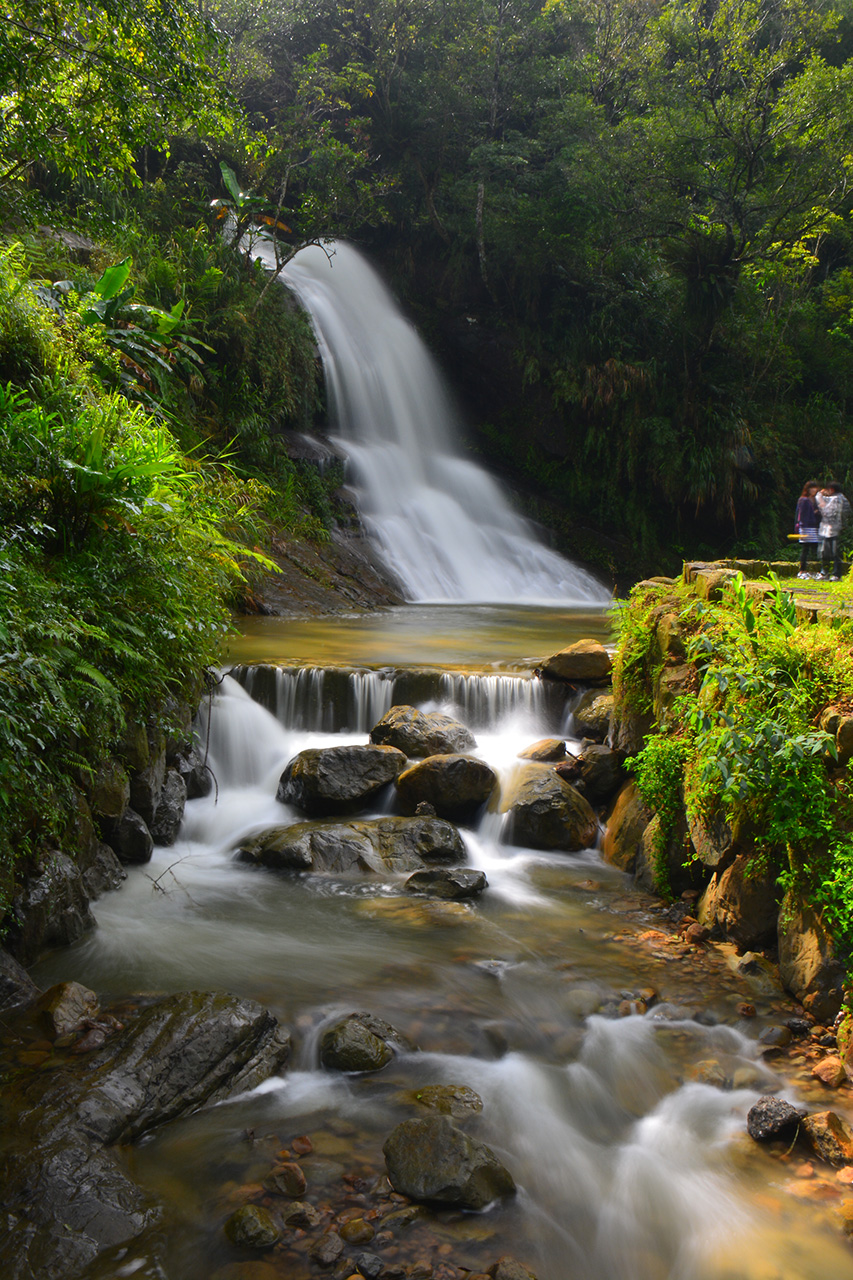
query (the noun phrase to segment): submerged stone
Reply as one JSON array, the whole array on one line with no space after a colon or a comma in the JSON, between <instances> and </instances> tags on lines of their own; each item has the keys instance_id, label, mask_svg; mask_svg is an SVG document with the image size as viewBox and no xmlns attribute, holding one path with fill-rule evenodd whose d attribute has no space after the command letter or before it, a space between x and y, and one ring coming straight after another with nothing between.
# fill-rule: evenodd
<instances>
[{"instance_id":1,"label":"submerged stone","mask_svg":"<svg viewBox=\"0 0 853 1280\"><path fill-rule=\"evenodd\" d=\"M416 1200L449 1203L472 1209L481 1209L499 1197L515 1193L515 1184L511 1175L488 1146L471 1138L455 1127L445 1115L430 1118L405 1120L392 1132L383 1147L390 1182L397 1191Z\"/></svg>"}]
</instances>

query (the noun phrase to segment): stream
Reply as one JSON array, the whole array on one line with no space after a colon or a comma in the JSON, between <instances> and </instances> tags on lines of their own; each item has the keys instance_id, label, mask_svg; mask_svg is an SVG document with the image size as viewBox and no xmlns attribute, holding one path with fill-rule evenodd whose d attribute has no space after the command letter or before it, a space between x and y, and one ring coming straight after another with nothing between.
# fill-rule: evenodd
<instances>
[{"instance_id":1,"label":"stream","mask_svg":"<svg viewBox=\"0 0 853 1280\"><path fill-rule=\"evenodd\" d=\"M167 1202L167 1261L170 1280L295 1280L325 1274L309 1255L310 1236L296 1230L251 1262L222 1233L227 1214L254 1196L282 1151L302 1153L307 1202L341 1221L366 1215L377 1234L360 1248L382 1261L376 1274L460 1280L510 1253L542 1280L851 1280L853 1261L835 1215L846 1186L797 1178L802 1153L782 1161L745 1137L745 1113L768 1090L813 1107L838 1105L817 1082L785 1077L787 1058L763 1057L757 1036L793 1013L782 995L757 991L734 972L724 949L675 946L661 908L591 849L576 854L544 853L503 844L500 811L462 830L470 865L485 871L490 887L473 903L444 902L403 892L403 876L301 875L249 867L234 860L233 847L246 834L303 817L274 798L284 764L305 747L366 741L370 727L394 701L445 710L473 727L481 755L509 782L520 749L549 734L572 737L571 705L532 675L535 660L585 634L606 637L609 623L600 611L417 605L366 617L254 622L233 640L227 674L200 718L197 734L217 780L217 792L188 804L178 843L129 873L125 886L96 902L97 932L35 967L39 985L72 978L95 989L104 1002L134 993L220 988L265 1003L294 1035L288 1071L247 1094L171 1124L125 1154L132 1176ZM518 1193L476 1214L448 1208L413 1212L384 1184L383 1142L398 1122L418 1112L415 1093L432 1084L468 1085L484 1102L466 1130L492 1147L516 1180ZM384 1019L418 1046L375 1074L345 1075L318 1067L318 1035L331 1018L361 1009ZM757 1017L740 1017L741 1001L754 1003ZM118 1274L135 1274L133 1255Z\"/></svg>"}]
</instances>

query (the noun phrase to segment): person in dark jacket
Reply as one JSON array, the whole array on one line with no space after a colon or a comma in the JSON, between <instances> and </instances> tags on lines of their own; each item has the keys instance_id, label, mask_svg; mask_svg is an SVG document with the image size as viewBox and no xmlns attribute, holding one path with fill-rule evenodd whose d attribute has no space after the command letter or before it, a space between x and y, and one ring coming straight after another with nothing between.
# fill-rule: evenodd
<instances>
[{"instance_id":1,"label":"person in dark jacket","mask_svg":"<svg viewBox=\"0 0 853 1280\"><path fill-rule=\"evenodd\" d=\"M817 549L819 541L818 530L821 518L816 498L820 485L815 481L807 481L798 500L795 517L795 532L799 534L801 547L799 578L806 579L819 576L817 572ZM811 561L813 573L809 573L809 561Z\"/></svg>"}]
</instances>

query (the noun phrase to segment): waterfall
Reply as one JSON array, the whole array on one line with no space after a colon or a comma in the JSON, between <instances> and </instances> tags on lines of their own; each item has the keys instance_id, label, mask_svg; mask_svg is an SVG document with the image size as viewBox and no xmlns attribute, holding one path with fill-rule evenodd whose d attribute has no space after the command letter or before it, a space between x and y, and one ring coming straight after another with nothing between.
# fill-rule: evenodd
<instances>
[{"instance_id":1,"label":"waterfall","mask_svg":"<svg viewBox=\"0 0 853 1280\"><path fill-rule=\"evenodd\" d=\"M471 729L482 730L508 720L536 724L554 733L564 733L571 719L569 707L572 695L558 682L547 682L528 676L505 674L484 674L422 669L385 668L376 670L335 667L281 667L270 665L237 665L229 673L255 701L272 713L285 729L306 732L339 733L367 733L393 705L416 705L425 709L438 708L464 721Z\"/></svg>"},{"instance_id":2,"label":"waterfall","mask_svg":"<svg viewBox=\"0 0 853 1280\"><path fill-rule=\"evenodd\" d=\"M497 483L478 465L456 453L457 419L447 391L429 352L372 267L351 245L339 242L302 249L287 266L282 276L311 315L323 362L335 431L350 463L350 476L364 524L379 554L411 600L573 604L606 602L609 593L589 574L540 543L528 523L514 512ZM258 255L270 265L272 249L259 245Z\"/></svg>"}]
</instances>

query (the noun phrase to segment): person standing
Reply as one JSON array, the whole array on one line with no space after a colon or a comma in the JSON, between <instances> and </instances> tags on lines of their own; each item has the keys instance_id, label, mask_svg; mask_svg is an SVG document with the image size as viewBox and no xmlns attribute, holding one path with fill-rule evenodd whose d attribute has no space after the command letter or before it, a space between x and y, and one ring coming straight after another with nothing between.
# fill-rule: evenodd
<instances>
[{"instance_id":1,"label":"person standing","mask_svg":"<svg viewBox=\"0 0 853 1280\"><path fill-rule=\"evenodd\" d=\"M795 522L795 532L800 535L801 548L799 578L808 580L812 575L808 570L810 560L813 570L817 571L817 551L819 539L818 529L821 521L821 515L815 499L820 487L816 481L808 481L804 486L796 507ZM820 576L815 572L814 577Z\"/></svg>"},{"instance_id":2,"label":"person standing","mask_svg":"<svg viewBox=\"0 0 853 1280\"><path fill-rule=\"evenodd\" d=\"M826 482L823 489L816 494L816 500L821 518L818 531L820 539L820 556L823 567L821 576L838 582L841 577L842 564L839 544L841 531L851 512L851 505L841 491L838 481L831 480ZM833 562L833 574L828 575L826 566L830 558Z\"/></svg>"}]
</instances>

